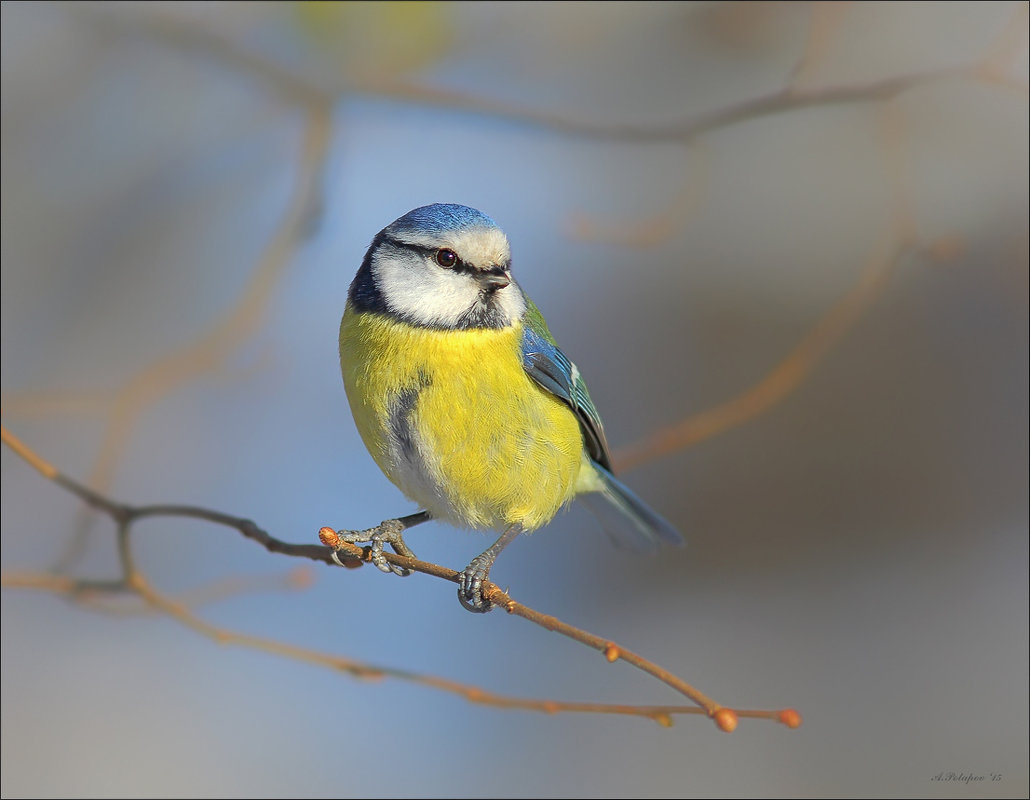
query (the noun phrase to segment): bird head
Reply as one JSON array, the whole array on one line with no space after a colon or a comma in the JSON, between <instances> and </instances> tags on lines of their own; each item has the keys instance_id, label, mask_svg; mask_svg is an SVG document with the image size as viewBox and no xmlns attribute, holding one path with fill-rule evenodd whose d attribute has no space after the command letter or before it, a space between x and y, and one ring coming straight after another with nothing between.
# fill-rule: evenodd
<instances>
[{"instance_id":1,"label":"bird head","mask_svg":"<svg viewBox=\"0 0 1030 800\"><path fill-rule=\"evenodd\" d=\"M511 325L525 313L526 303L521 291L511 278L510 246L504 233L493 220L478 210L455 204L435 204L413 209L378 233L368 250L350 291L350 301L357 309L386 313L415 325L443 329L503 328Z\"/></svg>"}]
</instances>

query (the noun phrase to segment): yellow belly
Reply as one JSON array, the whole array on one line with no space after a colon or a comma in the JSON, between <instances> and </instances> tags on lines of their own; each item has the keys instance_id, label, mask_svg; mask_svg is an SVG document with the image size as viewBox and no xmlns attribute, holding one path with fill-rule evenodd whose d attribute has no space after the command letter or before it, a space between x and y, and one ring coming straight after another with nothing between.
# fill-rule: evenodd
<instances>
[{"instance_id":1,"label":"yellow belly","mask_svg":"<svg viewBox=\"0 0 1030 800\"><path fill-rule=\"evenodd\" d=\"M593 474L576 416L569 407L534 383L523 370L520 351L521 326L500 330L440 331L414 327L375 314L356 314L348 307L340 328L340 350L343 379L355 421L366 447L385 474L409 497L436 517L467 528L500 529L519 522L529 531L546 523L578 491L593 488Z\"/></svg>"}]
</instances>

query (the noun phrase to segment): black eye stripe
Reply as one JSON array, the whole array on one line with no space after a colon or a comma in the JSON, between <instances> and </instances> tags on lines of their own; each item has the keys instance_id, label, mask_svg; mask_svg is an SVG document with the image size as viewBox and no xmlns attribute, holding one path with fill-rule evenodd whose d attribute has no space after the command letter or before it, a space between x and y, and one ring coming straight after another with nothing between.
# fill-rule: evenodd
<instances>
[{"instance_id":1,"label":"black eye stripe","mask_svg":"<svg viewBox=\"0 0 1030 800\"><path fill-rule=\"evenodd\" d=\"M400 240L391 236L381 236L380 242L389 244L399 249L405 249L416 252L444 270L461 274L468 274L478 278L485 274L496 275L505 274L511 267L510 259L503 264L482 268L476 267L462 260L452 248L444 247L430 247ZM453 254L456 260L452 266L444 266L439 263L438 258L439 254L446 251Z\"/></svg>"},{"instance_id":2,"label":"black eye stripe","mask_svg":"<svg viewBox=\"0 0 1030 800\"><path fill-rule=\"evenodd\" d=\"M438 253L442 250L447 250L455 254L456 260L452 266L448 267L441 267L450 271L464 273L474 273L479 271L464 261L450 248L440 248L428 247L412 243L399 240L392 237L384 237L384 241L398 248L411 250L419 253L425 257L433 261L434 264L438 263L436 258Z\"/></svg>"}]
</instances>

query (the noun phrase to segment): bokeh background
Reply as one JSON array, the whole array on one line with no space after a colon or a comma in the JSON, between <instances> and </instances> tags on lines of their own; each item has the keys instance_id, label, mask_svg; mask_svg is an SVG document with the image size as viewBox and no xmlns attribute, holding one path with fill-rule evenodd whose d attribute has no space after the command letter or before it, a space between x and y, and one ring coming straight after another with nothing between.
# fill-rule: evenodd
<instances>
[{"instance_id":1,"label":"bokeh background","mask_svg":"<svg viewBox=\"0 0 1030 800\"><path fill-rule=\"evenodd\" d=\"M360 528L414 509L377 470L355 434L339 377L335 336L348 285L373 234L408 209L437 200L474 205L497 219L512 240L516 273L588 380L618 450L755 387L828 314L845 328L791 392L716 436L645 459L624 478L686 533L688 548L647 558L614 550L580 507L506 550L492 576L521 600L653 658L728 706L800 709L801 730L747 720L729 737L701 718L681 717L671 730L642 719L498 711L400 681L363 682L299 661L217 644L158 614L98 612L52 594L7 588L2 593L2 792L4 796L1026 796L1028 791L1027 444L1027 12L1025 3L48 4L5 2L2 7L2 373L3 424L63 470L129 502L189 502L249 517L283 540L312 543L320 525ZM649 704L681 702L656 681L515 618L462 612L448 583L311 564L303 592L280 586L297 562L271 555L229 530L182 520L150 520L136 531L141 566L168 593L243 582L198 610L218 626L520 696ZM112 529L3 449L2 570L115 575ZM420 557L459 569L486 540L433 523L408 537ZM744 113L691 137L697 119L744 107ZM852 316L830 311L869 284ZM931 780L952 771L981 777L974 784ZM778 97L766 114L747 102Z\"/></svg>"}]
</instances>

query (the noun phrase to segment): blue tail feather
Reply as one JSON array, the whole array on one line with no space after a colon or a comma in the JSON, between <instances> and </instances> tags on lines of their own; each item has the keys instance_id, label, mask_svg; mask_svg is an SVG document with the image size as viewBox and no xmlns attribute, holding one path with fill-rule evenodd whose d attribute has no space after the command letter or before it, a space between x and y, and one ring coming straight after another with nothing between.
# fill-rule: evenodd
<instances>
[{"instance_id":1,"label":"blue tail feather","mask_svg":"<svg viewBox=\"0 0 1030 800\"><path fill-rule=\"evenodd\" d=\"M617 545L622 545L634 550L652 550L663 544L683 546L685 541L679 531L666 520L647 506L636 494L605 469L595 464L596 469L604 484L604 488L601 492L579 495Z\"/></svg>"}]
</instances>

